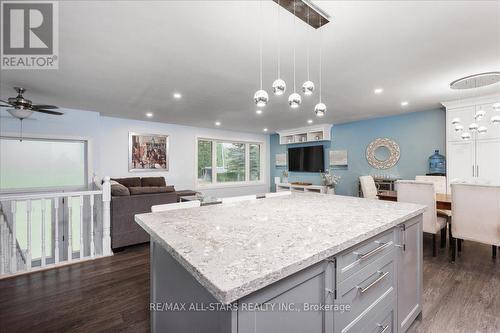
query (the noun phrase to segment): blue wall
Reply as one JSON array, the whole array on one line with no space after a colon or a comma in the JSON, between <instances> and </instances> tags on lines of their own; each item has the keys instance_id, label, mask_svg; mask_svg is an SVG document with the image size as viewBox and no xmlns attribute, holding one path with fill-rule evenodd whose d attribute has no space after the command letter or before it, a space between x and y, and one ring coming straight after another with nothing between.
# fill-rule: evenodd
<instances>
[{"instance_id":1,"label":"blue wall","mask_svg":"<svg viewBox=\"0 0 500 333\"><path fill-rule=\"evenodd\" d=\"M348 166L341 169L334 169L333 173L342 177L336 188L336 194L358 196L358 177L362 175L388 175L408 179L414 179L415 175L425 175L428 171L428 158L437 148L445 156L445 112L441 109L427 111L419 112L334 125L332 129L332 141L322 141L325 151L325 160L327 164L329 150L347 150L348 156ZM401 148L401 158L394 168L386 170L380 170L372 168L365 159L365 151L368 144L374 139L380 137L387 137L396 141ZM285 153L288 147L297 147L317 144L318 143L279 145L279 136L275 134L270 137L270 148L271 182L274 189L274 176L281 176L283 170L288 168L275 166L275 155L279 153ZM304 173L290 172L288 181L306 181L315 184L321 184L319 173Z\"/></svg>"}]
</instances>

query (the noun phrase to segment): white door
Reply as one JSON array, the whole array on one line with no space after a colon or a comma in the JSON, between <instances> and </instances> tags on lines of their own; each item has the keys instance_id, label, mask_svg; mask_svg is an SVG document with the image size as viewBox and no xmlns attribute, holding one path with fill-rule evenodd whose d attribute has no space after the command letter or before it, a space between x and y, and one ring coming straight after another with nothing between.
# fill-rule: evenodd
<instances>
[{"instance_id":1,"label":"white door","mask_svg":"<svg viewBox=\"0 0 500 333\"><path fill-rule=\"evenodd\" d=\"M477 165L476 176L479 181L489 183L500 184L500 140L478 140L476 144L477 158Z\"/></svg>"},{"instance_id":2,"label":"white door","mask_svg":"<svg viewBox=\"0 0 500 333\"><path fill-rule=\"evenodd\" d=\"M474 140L467 141L449 142L447 152L448 159L447 163L448 167L448 172L447 176L448 182L448 187L451 182L456 181L472 182L474 179L475 171Z\"/></svg>"},{"instance_id":3,"label":"white door","mask_svg":"<svg viewBox=\"0 0 500 333\"><path fill-rule=\"evenodd\" d=\"M473 122L474 110L474 106L468 106L464 107L455 109L447 110L446 117L446 129L447 141L458 141L462 140L461 137L462 132L455 131L455 126L457 125L452 124L453 120L457 118L460 122L460 125L464 127L464 131L468 131L469 124Z\"/></svg>"}]
</instances>

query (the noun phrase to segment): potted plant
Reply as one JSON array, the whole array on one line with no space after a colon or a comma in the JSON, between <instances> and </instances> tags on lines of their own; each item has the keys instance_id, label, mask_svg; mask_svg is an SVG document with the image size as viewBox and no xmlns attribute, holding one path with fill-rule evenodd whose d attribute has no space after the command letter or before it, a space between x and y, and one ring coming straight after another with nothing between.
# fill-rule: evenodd
<instances>
[{"instance_id":1,"label":"potted plant","mask_svg":"<svg viewBox=\"0 0 500 333\"><path fill-rule=\"evenodd\" d=\"M282 182L284 183L288 183L288 172L287 170L283 170L282 175Z\"/></svg>"},{"instance_id":2,"label":"potted plant","mask_svg":"<svg viewBox=\"0 0 500 333\"><path fill-rule=\"evenodd\" d=\"M327 186L327 193L330 194L335 194L335 187L338 183L341 177L336 175L335 175L328 170L324 172L321 172L320 174L323 186Z\"/></svg>"}]
</instances>

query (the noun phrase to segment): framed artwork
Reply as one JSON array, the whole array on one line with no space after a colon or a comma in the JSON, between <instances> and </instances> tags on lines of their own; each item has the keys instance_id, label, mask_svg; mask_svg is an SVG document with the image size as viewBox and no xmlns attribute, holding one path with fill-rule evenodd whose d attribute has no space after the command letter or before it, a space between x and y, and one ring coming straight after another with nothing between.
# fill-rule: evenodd
<instances>
[{"instance_id":1,"label":"framed artwork","mask_svg":"<svg viewBox=\"0 0 500 333\"><path fill-rule=\"evenodd\" d=\"M168 157L169 151L169 135L146 134L130 133L129 134L129 149L128 168L130 172L139 171L168 171L169 169Z\"/></svg>"},{"instance_id":2,"label":"framed artwork","mask_svg":"<svg viewBox=\"0 0 500 333\"><path fill-rule=\"evenodd\" d=\"M330 166L346 166L348 165L348 161L347 150L331 150L329 153Z\"/></svg>"},{"instance_id":3,"label":"framed artwork","mask_svg":"<svg viewBox=\"0 0 500 333\"><path fill-rule=\"evenodd\" d=\"M275 166L286 166L287 164L287 158L286 153L281 153L283 154L276 154L275 158L276 158Z\"/></svg>"}]
</instances>

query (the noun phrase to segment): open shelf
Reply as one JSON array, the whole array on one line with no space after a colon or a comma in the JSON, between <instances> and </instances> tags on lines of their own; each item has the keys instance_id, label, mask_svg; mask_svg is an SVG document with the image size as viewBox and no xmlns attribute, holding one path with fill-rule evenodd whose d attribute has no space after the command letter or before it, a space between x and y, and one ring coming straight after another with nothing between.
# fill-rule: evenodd
<instances>
[{"instance_id":1,"label":"open shelf","mask_svg":"<svg viewBox=\"0 0 500 333\"><path fill-rule=\"evenodd\" d=\"M331 132L332 124L326 124L324 125L318 125L307 127L300 128L281 131L276 132L280 135L280 144L286 144L301 143L321 141L326 141L331 140Z\"/></svg>"}]
</instances>

